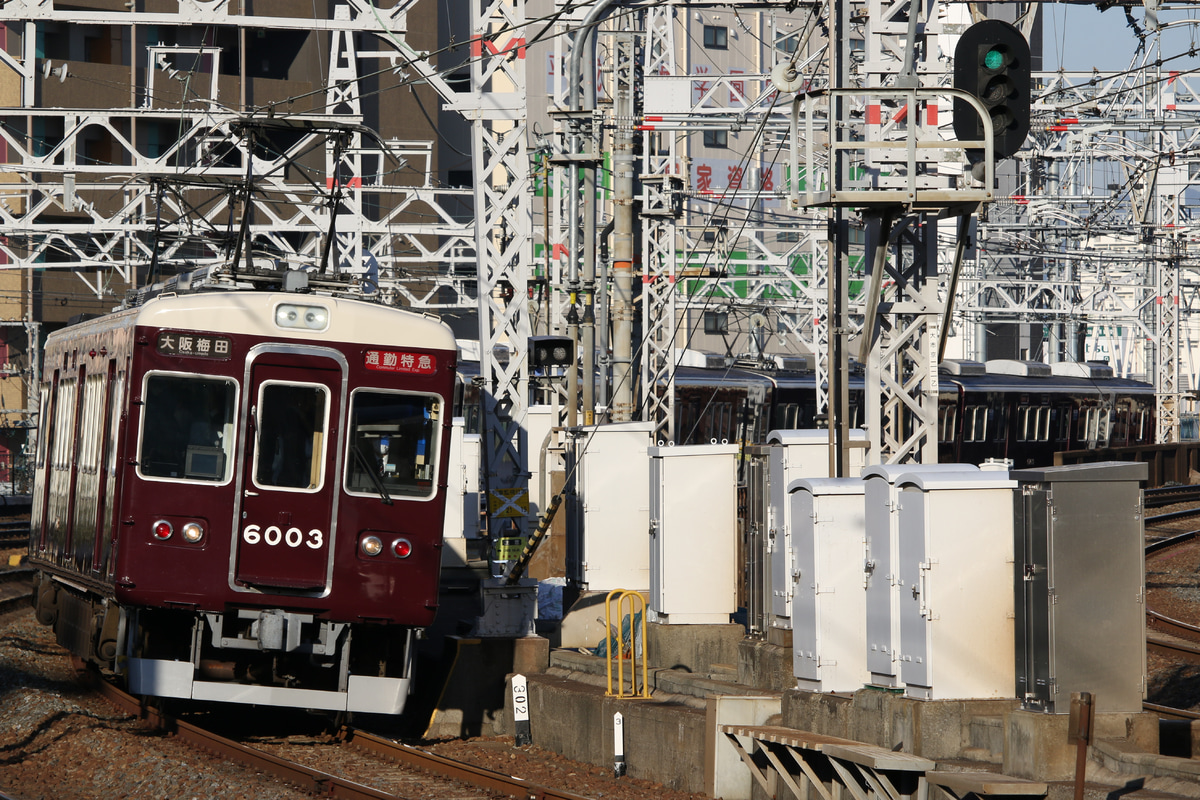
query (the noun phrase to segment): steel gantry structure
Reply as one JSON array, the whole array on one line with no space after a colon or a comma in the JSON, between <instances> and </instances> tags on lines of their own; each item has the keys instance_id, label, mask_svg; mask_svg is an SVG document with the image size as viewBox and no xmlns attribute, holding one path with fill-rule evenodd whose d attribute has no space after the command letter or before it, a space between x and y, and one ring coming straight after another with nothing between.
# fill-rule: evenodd
<instances>
[{"instance_id":1,"label":"steel gantry structure","mask_svg":"<svg viewBox=\"0 0 1200 800\"><path fill-rule=\"evenodd\" d=\"M1176 436L1184 392L1195 388L1193 309L1200 300L1189 272L1196 101L1189 72L1148 56L1119 75L1048 73L1037 76L1034 134L1002 174L999 196L969 181L950 131L948 57L974 6L939 0L768 2L471 1L462 79L408 41L409 0L383 10L364 0L340 2L327 19L251 15L235 0L182 0L171 14L135 2L122 13L59 8L52 0L12 0L0 9L15 47L2 56L16 83L0 134L8 147L0 248L12 267L73 269L99 297L116 277L133 286L147 263L218 263L229 255L227 220L240 215L256 254L360 274L394 302L423 309L477 308L489 473L498 509L523 527L529 373L525 347L530 333L572 333L580 344L583 422L640 417L657 420L664 438L674 435L673 375L699 314L721 308L755 326L750 355L762 357L770 338L814 360L821 409L832 407L834 443L847 441L844 375L855 352L882 393L866 405L872 460L935 459L937 364L947 333L954 355L984 357L989 327L999 321L1043 324L1052 353L1028 347L1029 357L1083 359L1107 351L1123 374L1146 375L1159 387L1159 438ZM427 86L470 126L472 181L460 189L437 186L433 143L372 135L363 97L413 85ZM318 91L250 97L244 79L232 97L222 63L232 43L244 78L247 35L259 29L323 33L329 59ZM128 64L93 63L38 53L39 31L100 24L130 27ZM704 63L697 27L743 34L753 55L739 65ZM77 80L105 86L109 106L99 110L60 102ZM696 149L709 138L734 141L737 158L720 163ZM1006 3L995 6L1030 32L1037 3ZM171 44L137 38L153 25L197 30ZM554 74L534 97L527 68L531 58ZM980 215L972 242L967 221L980 203L995 199ZM247 119L286 119L290 129L246 123ZM451 210L471 199L470 219ZM223 40L206 25L236 32Z\"/></svg>"}]
</instances>

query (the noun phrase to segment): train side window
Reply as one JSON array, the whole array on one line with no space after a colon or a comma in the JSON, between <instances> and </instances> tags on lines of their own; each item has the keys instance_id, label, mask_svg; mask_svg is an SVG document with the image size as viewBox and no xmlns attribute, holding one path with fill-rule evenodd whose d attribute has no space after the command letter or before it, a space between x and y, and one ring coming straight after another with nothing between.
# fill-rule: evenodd
<instances>
[{"instance_id":1,"label":"train side window","mask_svg":"<svg viewBox=\"0 0 1200 800\"><path fill-rule=\"evenodd\" d=\"M42 419L42 429L37 439L37 464L41 464L45 463L49 437L49 428L46 422L51 417L50 410L50 388L48 384L44 384L40 392L39 408L43 410Z\"/></svg>"},{"instance_id":2,"label":"train side window","mask_svg":"<svg viewBox=\"0 0 1200 800\"><path fill-rule=\"evenodd\" d=\"M58 397L54 438L54 445L51 464L55 470L69 470L70 461L75 430L74 425L76 409L76 378L65 378L59 382L57 389Z\"/></svg>"},{"instance_id":3,"label":"train side window","mask_svg":"<svg viewBox=\"0 0 1200 800\"><path fill-rule=\"evenodd\" d=\"M167 373L151 373L145 378L144 403L141 424L138 464L139 473L142 477L213 482L227 482L231 476L234 417L237 387L234 380L213 377Z\"/></svg>"},{"instance_id":4,"label":"train side window","mask_svg":"<svg viewBox=\"0 0 1200 800\"><path fill-rule=\"evenodd\" d=\"M345 487L348 493L380 496L381 490L389 496L431 497L435 490L437 437L441 405L439 396L358 389L352 395L349 437L350 453L346 461Z\"/></svg>"},{"instance_id":5,"label":"train side window","mask_svg":"<svg viewBox=\"0 0 1200 800\"><path fill-rule=\"evenodd\" d=\"M851 428L862 428L861 409L859 405L855 403L849 403L849 421L848 426Z\"/></svg>"},{"instance_id":6,"label":"train side window","mask_svg":"<svg viewBox=\"0 0 1200 800\"><path fill-rule=\"evenodd\" d=\"M87 474L99 473L103 442L102 437L104 431L103 404L107 378L106 373L87 375L84 383L80 437L78 463L81 471Z\"/></svg>"},{"instance_id":7,"label":"train side window","mask_svg":"<svg viewBox=\"0 0 1200 800\"><path fill-rule=\"evenodd\" d=\"M957 429L957 408L953 405L941 405L938 410L939 416L939 442L951 442L955 440Z\"/></svg>"},{"instance_id":8,"label":"train side window","mask_svg":"<svg viewBox=\"0 0 1200 800\"><path fill-rule=\"evenodd\" d=\"M1096 441L1096 447L1108 447L1111 430L1111 410L1108 408L1099 409L1097 428Z\"/></svg>"},{"instance_id":9,"label":"train side window","mask_svg":"<svg viewBox=\"0 0 1200 800\"><path fill-rule=\"evenodd\" d=\"M717 415L717 425L715 431L717 441L730 441L734 440L733 407L732 403L726 402L718 404Z\"/></svg>"},{"instance_id":10,"label":"train side window","mask_svg":"<svg viewBox=\"0 0 1200 800\"><path fill-rule=\"evenodd\" d=\"M1050 424L1050 406L1021 406L1018 410L1018 422L1017 441L1032 441L1043 442L1049 440Z\"/></svg>"},{"instance_id":11,"label":"train side window","mask_svg":"<svg viewBox=\"0 0 1200 800\"><path fill-rule=\"evenodd\" d=\"M1090 448L1108 446L1110 431L1110 411L1106 408L1093 407L1080 410L1079 425L1079 436L1081 443Z\"/></svg>"},{"instance_id":12,"label":"train side window","mask_svg":"<svg viewBox=\"0 0 1200 800\"><path fill-rule=\"evenodd\" d=\"M991 421L990 426L994 432L994 441L1007 441L1008 437L1008 418L1007 407L1002 404L998 404L989 414Z\"/></svg>"},{"instance_id":13,"label":"train side window","mask_svg":"<svg viewBox=\"0 0 1200 800\"><path fill-rule=\"evenodd\" d=\"M1069 407L1065 406L1059 406L1053 410L1052 417L1054 418L1055 438L1056 442L1065 442L1069 440L1070 430L1071 411Z\"/></svg>"},{"instance_id":14,"label":"train side window","mask_svg":"<svg viewBox=\"0 0 1200 800\"><path fill-rule=\"evenodd\" d=\"M1144 409L1135 412L1136 428L1136 442L1141 443L1148 441L1149 432L1148 429L1149 413Z\"/></svg>"},{"instance_id":15,"label":"train side window","mask_svg":"<svg viewBox=\"0 0 1200 800\"><path fill-rule=\"evenodd\" d=\"M1018 406L1017 429L1017 441L1021 442L1035 440L1036 434L1035 427L1036 423L1035 414L1036 410L1029 406Z\"/></svg>"},{"instance_id":16,"label":"train side window","mask_svg":"<svg viewBox=\"0 0 1200 800\"><path fill-rule=\"evenodd\" d=\"M983 442L987 440L987 406L973 405L964 407L963 432L963 442Z\"/></svg>"},{"instance_id":17,"label":"train side window","mask_svg":"<svg viewBox=\"0 0 1200 800\"><path fill-rule=\"evenodd\" d=\"M1129 409L1123 404L1115 409L1112 415L1112 425L1110 435L1110 439L1114 445L1119 446L1126 444L1129 434Z\"/></svg>"},{"instance_id":18,"label":"train side window","mask_svg":"<svg viewBox=\"0 0 1200 800\"><path fill-rule=\"evenodd\" d=\"M697 421L697 404L693 401L688 401L680 404L677 410L678 424L675 434L677 441L681 444L693 443L693 438L696 432Z\"/></svg>"},{"instance_id":19,"label":"train side window","mask_svg":"<svg viewBox=\"0 0 1200 800\"><path fill-rule=\"evenodd\" d=\"M776 410L776 429L792 430L799 427L799 405L795 403L786 403L779 406Z\"/></svg>"}]
</instances>

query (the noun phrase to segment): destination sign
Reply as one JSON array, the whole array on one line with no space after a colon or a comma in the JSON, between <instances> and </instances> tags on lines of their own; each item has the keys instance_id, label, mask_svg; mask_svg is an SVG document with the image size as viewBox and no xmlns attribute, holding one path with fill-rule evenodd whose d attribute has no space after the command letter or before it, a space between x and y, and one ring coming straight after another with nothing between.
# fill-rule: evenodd
<instances>
[{"instance_id":1,"label":"destination sign","mask_svg":"<svg viewBox=\"0 0 1200 800\"><path fill-rule=\"evenodd\" d=\"M160 355L208 358L229 358L231 354L231 339L227 337L202 334L167 332L159 332L155 348Z\"/></svg>"}]
</instances>

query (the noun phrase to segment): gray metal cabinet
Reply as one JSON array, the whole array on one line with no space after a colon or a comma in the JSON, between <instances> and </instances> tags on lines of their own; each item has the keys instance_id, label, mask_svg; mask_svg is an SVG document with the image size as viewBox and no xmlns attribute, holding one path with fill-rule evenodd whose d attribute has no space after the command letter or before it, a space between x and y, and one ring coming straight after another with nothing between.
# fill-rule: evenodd
<instances>
[{"instance_id":1,"label":"gray metal cabinet","mask_svg":"<svg viewBox=\"0 0 1200 800\"><path fill-rule=\"evenodd\" d=\"M1067 714L1072 692L1092 692L1098 712L1140 712L1145 691L1145 585L1142 483L1149 473L1146 463L1103 462L1092 464L1012 471L1021 488L1016 498L1015 575L1017 695L1027 709Z\"/></svg>"}]
</instances>

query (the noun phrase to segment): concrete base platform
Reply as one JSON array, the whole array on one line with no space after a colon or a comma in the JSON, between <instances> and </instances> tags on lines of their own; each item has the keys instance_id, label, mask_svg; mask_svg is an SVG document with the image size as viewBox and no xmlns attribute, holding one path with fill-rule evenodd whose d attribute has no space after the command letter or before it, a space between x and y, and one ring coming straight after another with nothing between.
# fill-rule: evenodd
<instances>
[{"instance_id":1,"label":"concrete base platform","mask_svg":"<svg viewBox=\"0 0 1200 800\"><path fill-rule=\"evenodd\" d=\"M997 743L1003 748L1003 737L990 739L982 731L973 731L972 724L977 718L991 719L1000 718L1019 707L1015 699L993 700L929 701L904 697L898 691L867 688L851 694L830 694L793 690L783 692L783 725L790 727L849 739L934 759L966 759L988 762L999 760L1000 753L983 752L983 748Z\"/></svg>"},{"instance_id":2,"label":"concrete base platform","mask_svg":"<svg viewBox=\"0 0 1200 800\"><path fill-rule=\"evenodd\" d=\"M654 664L668 669L683 671L706 676L717 670L718 665L733 665L739 662L739 647L744 638L745 632L742 625L663 624L651 622L646 625L647 650Z\"/></svg>"},{"instance_id":3,"label":"concrete base platform","mask_svg":"<svg viewBox=\"0 0 1200 800\"><path fill-rule=\"evenodd\" d=\"M1068 741L1068 715L1043 713L1015 710L1006 717L1004 768L1005 773L1023 777L1043 776L1045 780L1070 780L1075 773L1076 745ZM1096 714L1093 723L1093 740L1097 748L1107 746L1115 752L1158 755L1159 749L1159 718L1155 715L1143 712L1134 714L1106 713Z\"/></svg>"},{"instance_id":4,"label":"concrete base platform","mask_svg":"<svg viewBox=\"0 0 1200 800\"><path fill-rule=\"evenodd\" d=\"M867 688L850 695L823 694L792 690L783 693L783 725L895 749L937 760L969 760L1000 764L1005 775L1047 781L1071 780L1075 773L1076 747L1067 740L1068 716L1022 711L1016 698L996 700L916 700L892 691ZM1096 739L1121 745L1145 753L1158 753L1158 717L1147 713L1125 714L1097 714L1094 722Z\"/></svg>"},{"instance_id":5,"label":"concrete base platform","mask_svg":"<svg viewBox=\"0 0 1200 800\"><path fill-rule=\"evenodd\" d=\"M938 769L991 771L1050 783L1049 800L1070 800L1073 794L1075 748L1066 742L1066 716L1021 711L1015 699L984 701L921 701L878 689L863 689L851 695L818 694L793 690L774 692L711 676L723 674L719 663L714 674L656 667L647 671L652 699L618 698L607 694L606 660L571 650L546 651L547 642L534 636L527 640L456 640L457 662L426 736L513 735L506 673L520 671L527 675L533 743L583 762L611 768L613 756L613 714L622 713L628 775L661 783L673 789L728 798L761 796L741 760L718 735L719 725L778 725L856 740L890 750L894 748L938 762ZM1085 791L1086 800L1161 798L1165 796L1200 797L1200 761L1158 755L1158 719L1148 714L1101 714L1095 719L1097 739L1091 749ZM1179 749L1190 755L1192 728L1179 729ZM738 644L739 658L747 658L764 645Z\"/></svg>"},{"instance_id":6,"label":"concrete base platform","mask_svg":"<svg viewBox=\"0 0 1200 800\"><path fill-rule=\"evenodd\" d=\"M512 732L511 722L502 719L506 706L511 707L510 694L507 690L507 676L516 673L529 675L545 671L549 660L549 644L544 638L533 636L516 639L492 638L472 638L453 636L448 638L447 647L453 649L453 660L439 695L429 714L422 738L430 739L498 735L505 731Z\"/></svg>"}]
</instances>

